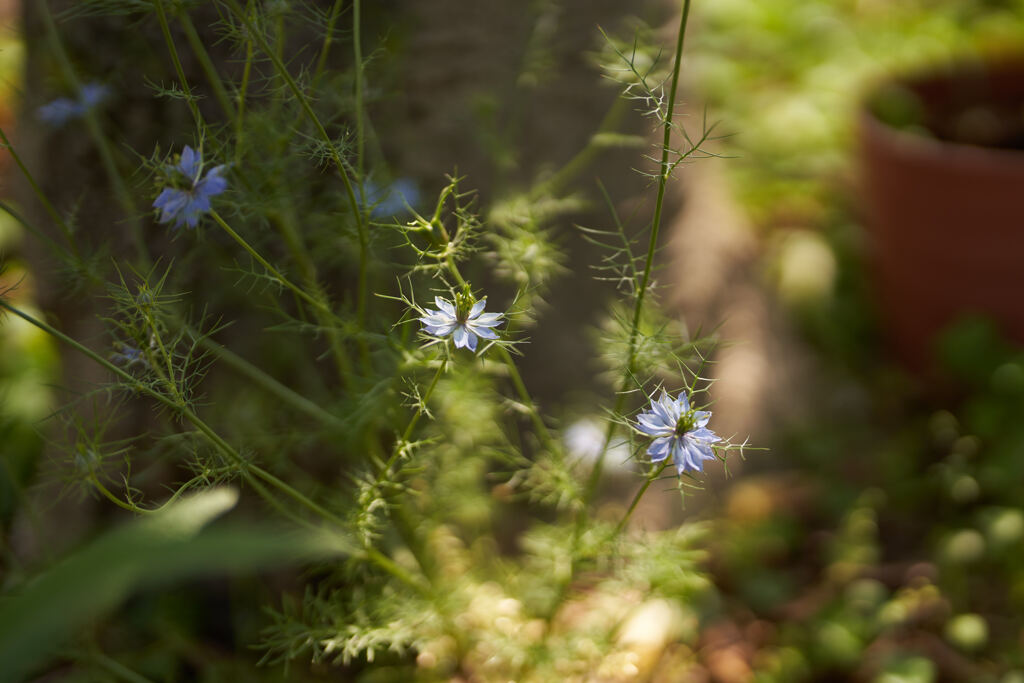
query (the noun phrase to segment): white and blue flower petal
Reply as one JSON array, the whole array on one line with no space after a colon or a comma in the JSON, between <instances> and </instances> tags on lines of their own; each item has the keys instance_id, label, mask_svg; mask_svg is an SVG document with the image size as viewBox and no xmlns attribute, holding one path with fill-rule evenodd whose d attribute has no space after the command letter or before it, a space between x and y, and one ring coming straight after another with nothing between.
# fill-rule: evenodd
<instances>
[{"instance_id":1,"label":"white and blue flower petal","mask_svg":"<svg viewBox=\"0 0 1024 683\"><path fill-rule=\"evenodd\" d=\"M483 313L474 318L471 315L470 319L474 326L481 327L494 327L502 323L503 313Z\"/></svg>"},{"instance_id":2,"label":"white and blue flower petal","mask_svg":"<svg viewBox=\"0 0 1024 683\"><path fill-rule=\"evenodd\" d=\"M672 448L673 437L667 436L654 440L646 452L651 456L651 462L660 462L665 460L668 456Z\"/></svg>"},{"instance_id":3,"label":"white and blue flower petal","mask_svg":"<svg viewBox=\"0 0 1024 683\"><path fill-rule=\"evenodd\" d=\"M429 335L440 337L444 337L452 333L455 326L453 322L452 324L448 324L436 326L427 325L424 329Z\"/></svg>"},{"instance_id":4,"label":"white and blue flower petal","mask_svg":"<svg viewBox=\"0 0 1024 683\"><path fill-rule=\"evenodd\" d=\"M469 333L464 325L459 325L454 328L453 334L453 338L456 348L469 348Z\"/></svg>"},{"instance_id":5,"label":"white and blue flower petal","mask_svg":"<svg viewBox=\"0 0 1024 683\"><path fill-rule=\"evenodd\" d=\"M687 433L687 436L694 439L709 442L716 442L721 441L721 437L720 437L712 431L702 427Z\"/></svg>"},{"instance_id":6,"label":"white and blue flower petal","mask_svg":"<svg viewBox=\"0 0 1024 683\"><path fill-rule=\"evenodd\" d=\"M450 302L444 299L439 296L435 296L435 303L441 311L453 318L456 316L456 311L454 305Z\"/></svg>"},{"instance_id":7,"label":"white and blue flower petal","mask_svg":"<svg viewBox=\"0 0 1024 683\"><path fill-rule=\"evenodd\" d=\"M667 425L660 417L653 413L643 413L637 416L638 428L644 433L652 436L671 435L674 431L674 425Z\"/></svg>"},{"instance_id":8,"label":"white and blue flower petal","mask_svg":"<svg viewBox=\"0 0 1024 683\"><path fill-rule=\"evenodd\" d=\"M480 327L476 326L475 322L472 321L466 324L470 331L482 338L490 340L498 339L498 335L492 330L486 327Z\"/></svg>"},{"instance_id":9,"label":"white and blue flower petal","mask_svg":"<svg viewBox=\"0 0 1024 683\"><path fill-rule=\"evenodd\" d=\"M468 315L468 320L473 320L479 316L480 316L484 309L486 304L486 297L476 302L472 307Z\"/></svg>"}]
</instances>

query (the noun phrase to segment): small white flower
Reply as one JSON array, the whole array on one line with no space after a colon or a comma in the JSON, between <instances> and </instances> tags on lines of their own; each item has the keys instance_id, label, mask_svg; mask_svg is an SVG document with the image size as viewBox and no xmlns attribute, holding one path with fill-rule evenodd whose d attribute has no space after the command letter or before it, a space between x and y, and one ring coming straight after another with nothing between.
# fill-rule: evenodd
<instances>
[{"instance_id":1,"label":"small white flower","mask_svg":"<svg viewBox=\"0 0 1024 683\"><path fill-rule=\"evenodd\" d=\"M427 333L436 337L444 337L451 335L457 348L461 347L475 351L477 347L478 337L490 340L499 338L491 328L501 325L503 313L484 313L486 298L473 302L471 297L457 294L455 304L440 297L434 297L439 310L426 309L424 316L419 319Z\"/></svg>"}]
</instances>

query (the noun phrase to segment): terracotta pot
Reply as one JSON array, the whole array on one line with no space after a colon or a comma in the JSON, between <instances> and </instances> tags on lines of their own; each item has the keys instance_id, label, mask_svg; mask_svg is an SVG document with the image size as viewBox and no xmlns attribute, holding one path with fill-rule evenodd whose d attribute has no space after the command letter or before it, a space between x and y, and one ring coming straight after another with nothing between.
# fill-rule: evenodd
<instances>
[{"instance_id":1,"label":"terracotta pot","mask_svg":"<svg viewBox=\"0 0 1024 683\"><path fill-rule=\"evenodd\" d=\"M1017 131L1024 131L1024 59L939 71L896 82L907 110L916 115L917 123L934 137L894 128L877 117L879 89L860 119L860 145L871 264L884 332L897 354L914 369L925 370L933 367L932 348L936 333L964 314L982 314L994 319L1006 336L1024 344L1024 150Z\"/></svg>"}]
</instances>

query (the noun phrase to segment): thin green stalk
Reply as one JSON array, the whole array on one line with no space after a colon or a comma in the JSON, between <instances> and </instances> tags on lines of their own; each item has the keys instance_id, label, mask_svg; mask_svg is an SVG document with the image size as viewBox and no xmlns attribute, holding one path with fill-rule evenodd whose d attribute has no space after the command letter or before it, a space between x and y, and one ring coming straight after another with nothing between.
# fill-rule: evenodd
<instances>
[{"instance_id":1,"label":"thin green stalk","mask_svg":"<svg viewBox=\"0 0 1024 683\"><path fill-rule=\"evenodd\" d=\"M365 558L402 582L424 595L429 595L429 590L419 581L385 555L372 547L364 547ZM279 512L283 516L305 527L316 530L316 527L284 506L268 491L259 482L254 481L250 483L260 496Z\"/></svg>"},{"instance_id":2,"label":"thin green stalk","mask_svg":"<svg viewBox=\"0 0 1024 683\"><path fill-rule=\"evenodd\" d=\"M662 473L668 467L669 462L665 461L656 470L651 472L643 484L638 490L634 496L626 512L617 525L613 534L613 538L618 536L625 528L628 522L643 496L652 483L659 478Z\"/></svg>"},{"instance_id":3,"label":"thin green stalk","mask_svg":"<svg viewBox=\"0 0 1024 683\"><path fill-rule=\"evenodd\" d=\"M306 115L327 147L343 184L356 223L360 253L359 260L357 295L357 318L360 328L364 327L367 292L367 276L369 239L362 208L346 170L346 166L340 155L334 142L313 110L309 99L289 72L280 55L268 45L266 39L239 5L237 0L225 0L233 13L246 25L251 34L255 36L262 50L270 58L275 69L295 96Z\"/></svg>"},{"instance_id":4,"label":"thin green stalk","mask_svg":"<svg viewBox=\"0 0 1024 683\"><path fill-rule=\"evenodd\" d=\"M179 415L195 427L231 462L238 467L242 477L250 484L257 479L269 484L304 508L325 520L342 528L346 527L344 521L269 472L247 461L212 428L187 406L179 404L115 365L87 347L46 323L12 306L5 301L0 300L0 307L14 314L36 327L67 344L103 367L137 391L149 396Z\"/></svg>"},{"instance_id":5,"label":"thin green stalk","mask_svg":"<svg viewBox=\"0 0 1024 683\"><path fill-rule=\"evenodd\" d=\"M246 100L251 73L254 51L253 42L250 37L246 42L246 54L240 86L236 95L237 109L237 114L234 119L235 129L235 162L237 166L240 163L243 146L242 142L243 138L244 128L243 124L246 104Z\"/></svg>"},{"instance_id":6,"label":"thin green stalk","mask_svg":"<svg viewBox=\"0 0 1024 683\"><path fill-rule=\"evenodd\" d=\"M553 453L558 452L558 447L547 426L544 422L524 382L512 357L507 348L498 345L499 354L506 365L511 379L522 404L526 407L538 436L546 448ZM464 287L468 284L461 274L453 258L449 255L446 260L447 268L460 286ZM447 239L447 234L444 234L444 239Z\"/></svg>"},{"instance_id":7,"label":"thin green stalk","mask_svg":"<svg viewBox=\"0 0 1024 683\"><path fill-rule=\"evenodd\" d=\"M139 674L106 655L97 651L93 651L88 654L86 659L101 668L125 681L132 683L152 683L151 680Z\"/></svg>"},{"instance_id":8,"label":"thin green stalk","mask_svg":"<svg viewBox=\"0 0 1024 683\"><path fill-rule=\"evenodd\" d=\"M278 228L293 259L299 268L305 286L319 293L320 291L319 278L315 262L304 244L296 227L293 213L289 208L282 213L274 212L271 216L271 220ZM350 363L336 328L321 310L315 310L319 324L326 329L329 341L342 384L348 386L352 383Z\"/></svg>"},{"instance_id":9,"label":"thin green stalk","mask_svg":"<svg viewBox=\"0 0 1024 683\"><path fill-rule=\"evenodd\" d=\"M420 400L422 407L417 408L407 424L399 440L394 443L392 454L378 473L374 485L379 486L391 472L401 455L404 447L409 441L421 416L425 412L426 406L447 366L448 360L446 356L441 362L431 382Z\"/></svg>"},{"instance_id":10,"label":"thin green stalk","mask_svg":"<svg viewBox=\"0 0 1024 683\"><path fill-rule=\"evenodd\" d=\"M510 353L505 347L498 345L499 354L506 365L513 384L520 398L520 402L526 407L538 437L551 454L559 452L558 447L547 426L544 422L535 403L530 395Z\"/></svg>"},{"instance_id":11,"label":"thin green stalk","mask_svg":"<svg viewBox=\"0 0 1024 683\"><path fill-rule=\"evenodd\" d=\"M355 73L354 91L356 122L356 160L357 180L359 184L360 198L365 205L365 199L362 180L363 176L364 152L364 117L363 98L364 86L363 79L364 75L361 45L361 0L352 0L352 30L353 54Z\"/></svg>"},{"instance_id":12,"label":"thin green stalk","mask_svg":"<svg viewBox=\"0 0 1024 683\"><path fill-rule=\"evenodd\" d=\"M644 301L649 285L661 224L668 173L672 125L684 44L684 40L691 0L684 0L680 21L675 52L675 57L665 118L663 122L662 152L659 169L657 196L643 272L637 294L630 331L628 347L628 363L616 402L614 414L620 413L625 404L626 392L629 388L635 370L636 354L636 343ZM604 461L611 440L614 435L614 423L609 423L604 443L590 476L585 493L585 500L588 504L593 499L601 476Z\"/></svg>"},{"instance_id":13,"label":"thin green stalk","mask_svg":"<svg viewBox=\"0 0 1024 683\"><path fill-rule=\"evenodd\" d=\"M160 354L163 359L166 366L166 377L158 362L151 363L151 367L157 372L179 405L185 405L185 399L174 379L174 370L171 356L167 351L157 327L151 316L147 316L147 321L151 330L151 340L156 342Z\"/></svg>"},{"instance_id":14,"label":"thin green stalk","mask_svg":"<svg viewBox=\"0 0 1024 683\"><path fill-rule=\"evenodd\" d=\"M233 120L236 116L236 112L222 80L219 75L194 25L186 11L182 10L176 14L183 28L188 42L211 86L218 101L228 120Z\"/></svg>"},{"instance_id":15,"label":"thin green stalk","mask_svg":"<svg viewBox=\"0 0 1024 683\"><path fill-rule=\"evenodd\" d=\"M391 465L397 456L397 449L402 444L408 442L424 410L416 410L404 430L401 439L400 444L396 446L396 453L392 455L391 459L388 464ZM424 409L446 368L448 360L446 357L441 362L431 382L421 400Z\"/></svg>"},{"instance_id":16,"label":"thin green stalk","mask_svg":"<svg viewBox=\"0 0 1024 683\"><path fill-rule=\"evenodd\" d=\"M329 51L334 39L334 32L337 21L340 16L343 0L335 0L328 18L324 40L314 72L313 81L314 83L318 82L325 69ZM361 63L357 60L357 66Z\"/></svg>"},{"instance_id":17,"label":"thin green stalk","mask_svg":"<svg viewBox=\"0 0 1024 683\"><path fill-rule=\"evenodd\" d=\"M582 149L560 169L549 178L532 189L530 195L535 198L543 195L556 193L572 180L579 172L590 165L596 155L601 151L601 147L598 143L600 134L617 130L628 108L626 100L619 96L607 111L596 132Z\"/></svg>"},{"instance_id":18,"label":"thin green stalk","mask_svg":"<svg viewBox=\"0 0 1024 683\"><path fill-rule=\"evenodd\" d=\"M368 547L364 549L367 557L381 568L394 576L404 583L415 588L422 594L426 596L430 596L430 591L405 570L379 551L372 547Z\"/></svg>"},{"instance_id":19,"label":"thin green stalk","mask_svg":"<svg viewBox=\"0 0 1024 683\"><path fill-rule=\"evenodd\" d=\"M228 225L216 211L211 211L209 215L215 220L226 233L230 236L256 261L269 273L272 278L290 290L298 297L318 310L328 315L332 318L337 318L329 306L289 280L275 268L244 239Z\"/></svg>"},{"instance_id":20,"label":"thin green stalk","mask_svg":"<svg viewBox=\"0 0 1024 683\"><path fill-rule=\"evenodd\" d=\"M690 0L684 0L677 40L667 112L663 125L662 157L658 182L658 192L644 269L635 304L629 339L627 364L614 409L614 414L620 414L625 405L627 391L634 375L636 356L636 345L643 303L650 281L650 276L660 228L666 186L671 129L686 27L688 19ZM604 461L617 424L609 420L601 450L591 472L584 493L583 504L577 514L572 540L572 562L568 576L560 582L556 600L552 607L551 617L564 599L578 568L577 558L579 546L586 524L588 509L596 493L601 476ZM627 520L650 484L650 478L635 497L625 518ZM616 535L625 527L624 521L616 528Z\"/></svg>"},{"instance_id":21,"label":"thin green stalk","mask_svg":"<svg viewBox=\"0 0 1024 683\"><path fill-rule=\"evenodd\" d=\"M79 254L76 242L74 241L72 231L62 216L57 211L25 165L6 135L2 128L0 128L0 138L5 148L29 184L44 209L61 231L77 258ZM8 209L9 213L25 225L25 222Z\"/></svg>"},{"instance_id":22,"label":"thin green stalk","mask_svg":"<svg viewBox=\"0 0 1024 683\"><path fill-rule=\"evenodd\" d=\"M345 425L344 421L278 381L257 367L211 339L204 337L199 341L203 347L210 351L223 363L248 379L261 388L298 412L304 413L335 429L343 429Z\"/></svg>"},{"instance_id":23,"label":"thin green stalk","mask_svg":"<svg viewBox=\"0 0 1024 683\"><path fill-rule=\"evenodd\" d=\"M151 511L140 508L130 503L126 502L111 492L99 479L94 473L90 472L89 481L104 497L114 504L121 508L131 512L140 512L148 515Z\"/></svg>"},{"instance_id":24,"label":"thin green stalk","mask_svg":"<svg viewBox=\"0 0 1024 683\"><path fill-rule=\"evenodd\" d=\"M197 127L201 131L205 130L204 120L192 95L191 88L186 77L171 33L163 0L155 0L155 7L162 34L169 51L174 67L186 97L186 101L191 111Z\"/></svg>"}]
</instances>

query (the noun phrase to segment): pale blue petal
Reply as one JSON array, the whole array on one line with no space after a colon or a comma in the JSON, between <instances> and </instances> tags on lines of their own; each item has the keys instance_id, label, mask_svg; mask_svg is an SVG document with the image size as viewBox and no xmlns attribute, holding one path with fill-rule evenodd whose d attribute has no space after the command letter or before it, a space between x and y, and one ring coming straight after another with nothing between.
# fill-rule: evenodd
<instances>
[{"instance_id":1,"label":"pale blue petal","mask_svg":"<svg viewBox=\"0 0 1024 683\"><path fill-rule=\"evenodd\" d=\"M201 158L190 146L186 145L181 154L177 168L188 178L194 181L199 171L199 167L201 163Z\"/></svg>"},{"instance_id":2,"label":"pale blue petal","mask_svg":"<svg viewBox=\"0 0 1024 683\"><path fill-rule=\"evenodd\" d=\"M661 397L656 401L652 401L651 406L651 410L660 417L665 424L670 424L674 425L678 422L679 414L675 410L675 404L667 395L663 390Z\"/></svg>"},{"instance_id":3,"label":"pale blue petal","mask_svg":"<svg viewBox=\"0 0 1024 683\"><path fill-rule=\"evenodd\" d=\"M186 223L189 228L193 228L197 227L201 214L195 207L195 202L190 200L184 209L179 215L175 225L180 226L182 222Z\"/></svg>"},{"instance_id":4,"label":"pale blue petal","mask_svg":"<svg viewBox=\"0 0 1024 683\"><path fill-rule=\"evenodd\" d=\"M686 438L684 437L685 447L688 457L687 459L693 469L697 471L703 471L703 460L714 459L714 455L709 445Z\"/></svg>"},{"instance_id":5,"label":"pale blue petal","mask_svg":"<svg viewBox=\"0 0 1024 683\"><path fill-rule=\"evenodd\" d=\"M470 350L475 352L477 347L478 341L477 335L467 328L468 346Z\"/></svg>"},{"instance_id":6,"label":"pale blue petal","mask_svg":"<svg viewBox=\"0 0 1024 683\"><path fill-rule=\"evenodd\" d=\"M685 471L693 469L689 460L684 440L678 438L673 440L671 452L674 464L676 465L678 473L681 474Z\"/></svg>"},{"instance_id":7,"label":"pale blue petal","mask_svg":"<svg viewBox=\"0 0 1024 683\"><path fill-rule=\"evenodd\" d=\"M196 194L208 198L220 194L226 190L227 186L227 180L219 174L226 167L221 165L214 168L201 180L195 186L195 190Z\"/></svg>"},{"instance_id":8,"label":"pale blue petal","mask_svg":"<svg viewBox=\"0 0 1024 683\"><path fill-rule=\"evenodd\" d=\"M674 426L667 425L656 415L649 413L644 413L637 416L639 430L649 435L664 435L674 433Z\"/></svg>"},{"instance_id":9,"label":"pale blue petal","mask_svg":"<svg viewBox=\"0 0 1024 683\"><path fill-rule=\"evenodd\" d=\"M711 411L694 411L693 416L695 427L699 428L703 428L707 424L710 419L711 415Z\"/></svg>"},{"instance_id":10,"label":"pale blue petal","mask_svg":"<svg viewBox=\"0 0 1024 683\"><path fill-rule=\"evenodd\" d=\"M469 333L464 325L460 325L454 328L453 337L456 347L469 348Z\"/></svg>"},{"instance_id":11,"label":"pale blue petal","mask_svg":"<svg viewBox=\"0 0 1024 683\"><path fill-rule=\"evenodd\" d=\"M715 442L722 441L720 437L712 431L705 428L698 428L687 433L687 436L697 440L708 442Z\"/></svg>"},{"instance_id":12,"label":"pale blue petal","mask_svg":"<svg viewBox=\"0 0 1024 683\"><path fill-rule=\"evenodd\" d=\"M654 440L646 452L651 456L651 462L660 462L665 460L668 456L671 450L673 437L665 437Z\"/></svg>"},{"instance_id":13,"label":"pale blue petal","mask_svg":"<svg viewBox=\"0 0 1024 683\"><path fill-rule=\"evenodd\" d=\"M453 304L439 296L435 296L435 303L441 311L454 318L456 315L456 311Z\"/></svg>"},{"instance_id":14,"label":"pale blue petal","mask_svg":"<svg viewBox=\"0 0 1024 683\"><path fill-rule=\"evenodd\" d=\"M91 82L82 86L79 92L79 99L83 106L91 108L101 103L108 95L110 90L107 86L100 83Z\"/></svg>"},{"instance_id":15,"label":"pale blue petal","mask_svg":"<svg viewBox=\"0 0 1024 683\"><path fill-rule=\"evenodd\" d=\"M471 321L467 323L468 330L484 339L494 340L492 339L498 339L498 335L493 331L485 327L479 327L475 325L475 321Z\"/></svg>"},{"instance_id":16,"label":"pale blue petal","mask_svg":"<svg viewBox=\"0 0 1024 683\"><path fill-rule=\"evenodd\" d=\"M210 211L211 207L209 197L205 195L195 194L189 207L189 212L197 217Z\"/></svg>"},{"instance_id":17,"label":"pale blue petal","mask_svg":"<svg viewBox=\"0 0 1024 683\"><path fill-rule=\"evenodd\" d=\"M494 327L501 324L503 315L502 313L484 313L472 320L473 324L478 327Z\"/></svg>"},{"instance_id":18,"label":"pale blue petal","mask_svg":"<svg viewBox=\"0 0 1024 683\"><path fill-rule=\"evenodd\" d=\"M472 307L467 318L471 321L482 313L485 307L486 303L486 298L475 303Z\"/></svg>"},{"instance_id":19,"label":"pale blue petal","mask_svg":"<svg viewBox=\"0 0 1024 683\"><path fill-rule=\"evenodd\" d=\"M170 188L165 188L153 203L153 207L161 210L161 214L158 218L158 222L162 223L166 223L176 219L176 227L181 225L181 214L185 211L190 200L189 194L181 190Z\"/></svg>"},{"instance_id":20,"label":"pale blue petal","mask_svg":"<svg viewBox=\"0 0 1024 683\"><path fill-rule=\"evenodd\" d=\"M76 118L84 114L84 107L79 103L65 97L61 97L49 103L38 108L36 114L39 120L51 126L56 127L62 126L72 119Z\"/></svg>"},{"instance_id":21,"label":"pale blue petal","mask_svg":"<svg viewBox=\"0 0 1024 683\"><path fill-rule=\"evenodd\" d=\"M439 337L443 337L451 334L455 327L454 323L450 324L440 325L437 326L431 325L426 325L424 329L428 334Z\"/></svg>"},{"instance_id":22,"label":"pale blue petal","mask_svg":"<svg viewBox=\"0 0 1024 683\"><path fill-rule=\"evenodd\" d=\"M455 324L455 318L441 311L436 311L427 309L427 315L418 319L428 325L437 326L451 324Z\"/></svg>"}]
</instances>

